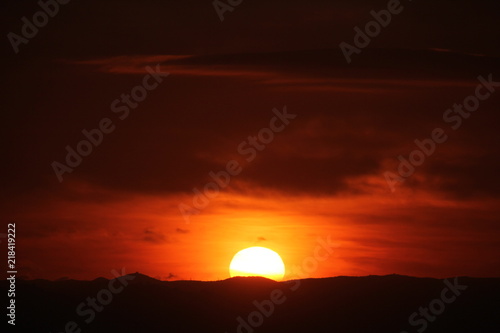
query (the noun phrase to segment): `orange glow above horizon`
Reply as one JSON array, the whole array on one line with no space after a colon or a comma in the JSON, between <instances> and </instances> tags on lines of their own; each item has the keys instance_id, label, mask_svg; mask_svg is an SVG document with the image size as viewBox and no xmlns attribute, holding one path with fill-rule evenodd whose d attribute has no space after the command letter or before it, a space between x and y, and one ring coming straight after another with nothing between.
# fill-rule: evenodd
<instances>
[{"instance_id":1,"label":"orange glow above horizon","mask_svg":"<svg viewBox=\"0 0 500 333\"><path fill-rule=\"evenodd\" d=\"M55 279L66 276L76 279L92 279L99 276L112 277L111 270L124 268L127 273L139 272L163 280L219 280L229 278L228 265L236 252L249 247L260 246L272 249L280 255L286 268L285 279L300 277L316 278L343 275L380 275L396 273L405 275L446 277L476 271L483 275L494 274L494 267L482 267L475 258L491 252L491 244L495 243L494 235L480 233L469 223L468 216L485 209L498 210L495 201L468 201L458 207L452 202L422 192L396 198L390 195L330 197L294 196L262 191L245 195L228 192L222 193L200 214L191 216L191 223L186 224L177 207L178 202L186 199L182 196L126 196L122 194L104 203L94 201L78 202L70 200L46 198L50 205L40 200L40 205L18 216L17 220L29 242L24 243L19 253L28 259L25 263L32 277ZM304 270L310 263L305 260L314 255L319 240L328 237L337 245L328 259L318 263L314 270ZM448 224L440 219L444 215L461 227L450 231ZM477 251L464 251L471 242L471 236L482 241L474 245ZM53 221L42 229L37 228L39 221ZM474 214L485 223L491 223L488 216ZM98 188L85 188L86 192L100 193ZM444 243L451 251L438 252ZM417 215L420 221L418 225L410 223ZM461 260L456 260L452 254L459 253ZM301 269L305 275L293 274ZM74 194L83 188L72 188ZM92 260L98 256L100 261Z\"/></svg>"}]
</instances>

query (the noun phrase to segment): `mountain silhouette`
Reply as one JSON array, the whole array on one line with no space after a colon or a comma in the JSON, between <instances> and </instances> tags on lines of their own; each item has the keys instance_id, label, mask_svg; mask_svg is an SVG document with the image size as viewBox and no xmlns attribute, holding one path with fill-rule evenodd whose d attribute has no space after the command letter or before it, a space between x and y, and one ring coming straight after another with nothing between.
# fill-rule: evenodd
<instances>
[{"instance_id":1,"label":"mountain silhouette","mask_svg":"<svg viewBox=\"0 0 500 333\"><path fill-rule=\"evenodd\" d=\"M98 278L92 281L80 281L67 279L55 281L40 280L18 280L16 286L16 332L23 332L170 332L229 332L249 333L254 332L337 332L342 333L381 332L412 332L495 333L500 332L500 278L478 278L460 277L443 280L431 278L417 278L399 275L308 279L280 282L258 277L237 277L219 281L161 281L139 273L135 273L115 279ZM418 313L422 309L427 312L427 316ZM1 285L7 287L6 281L2 281ZM408 321L413 315L413 325Z\"/></svg>"}]
</instances>

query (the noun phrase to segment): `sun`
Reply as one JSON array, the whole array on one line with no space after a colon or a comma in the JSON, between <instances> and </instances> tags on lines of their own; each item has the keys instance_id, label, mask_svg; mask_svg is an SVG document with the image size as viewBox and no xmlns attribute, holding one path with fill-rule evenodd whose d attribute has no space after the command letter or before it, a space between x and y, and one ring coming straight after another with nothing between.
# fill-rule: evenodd
<instances>
[{"instance_id":1,"label":"sun","mask_svg":"<svg viewBox=\"0 0 500 333\"><path fill-rule=\"evenodd\" d=\"M264 247L250 247L236 253L231 262L229 268L231 277L240 276L260 276L276 280L282 280L285 274L285 266L280 256L276 252Z\"/></svg>"}]
</instances>

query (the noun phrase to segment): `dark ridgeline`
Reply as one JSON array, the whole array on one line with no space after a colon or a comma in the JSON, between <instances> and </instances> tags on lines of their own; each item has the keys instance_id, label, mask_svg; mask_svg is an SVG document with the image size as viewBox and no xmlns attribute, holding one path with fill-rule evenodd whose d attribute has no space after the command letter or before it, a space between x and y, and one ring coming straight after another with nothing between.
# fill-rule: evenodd
<instances>
[{"instance_id":1,"label":"dark ridgeline","mask_svg":"<svg viewBox=\"0 0 500 333\"><path fill-rule=\"evenodd\" d=\"M65 332L66 323L74 321L78 327L70 327L69 332L127 332L192 332L230 332L290 332L387 333L414 332L423 327L422 321L415 326L409 325L408 318L421 307L427 308L434 299L441 299L443 290L447 287L443 280L428 278L416 278L396 275L359 277L342 277L299 280L300 284L296 282L277 282L262 278L234 278L214 282L182 281L164 282L136 273L129 276L128 285L122 289L119 281L114 281L111 285L117 293L113 294L109 304L103 306L91 321L90 307L86 304L80 309L86 315L78 315L76 310L79 305L87 302L87 297L95 297L101 290L109 290L110 280L99 278L93 281L63 280L59 281L31 280L17 282L16 303L17 307L16 332ZM500 278L475 278L459 277L456 283L467 286L467 290L458 290L459 297L449 290L443 294L447 300L454 300L449 304L445 304L444 312L436 316L429 313L434 322L429 322L425 332L454 333L500 333ZM258 310L254 300L259 303L263 312L271 315L251 313ZM104 291L100 295L105 302L111 293ZM246 327L239 326L238 317L243 319ZM439 310L439 300L432 305ZM453 285L454 279L450 277L449 282ZM271 306L271 298L277 303ZM257 327L251 328L249 321ZM414 320L423 318L419 315Z\"/></svg>"}]
</instances>

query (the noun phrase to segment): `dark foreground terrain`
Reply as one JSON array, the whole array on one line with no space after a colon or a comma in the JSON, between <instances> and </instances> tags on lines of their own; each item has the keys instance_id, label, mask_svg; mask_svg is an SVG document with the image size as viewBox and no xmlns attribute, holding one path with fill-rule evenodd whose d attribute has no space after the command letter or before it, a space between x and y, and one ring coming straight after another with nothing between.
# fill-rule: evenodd
<instances>
[{"instance_id":1,"label":"dark foreground terrain","mask_svg":"<svg viewBox=\"0 0 500 333\"><path fill-rule=\"evenodd\" d=\"M461 277L444 280L393 275L388 276L344 277L277 282L261 278L235 278L213 282L184 281L164 282L136 273L113 280L101 278L91 281L74 281L18 280L16 287L16 325L8 327L11 332L72 332L173 332L178 333L223 332L305 332L374 333L383 332L496 333L500 332L500 278L473 278ZM6 281L1 281L2 289L7 286Z\"/></svg>"}]
</instances>

